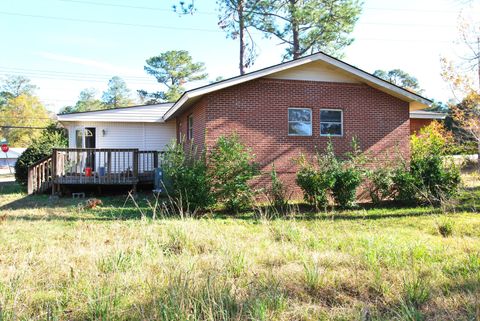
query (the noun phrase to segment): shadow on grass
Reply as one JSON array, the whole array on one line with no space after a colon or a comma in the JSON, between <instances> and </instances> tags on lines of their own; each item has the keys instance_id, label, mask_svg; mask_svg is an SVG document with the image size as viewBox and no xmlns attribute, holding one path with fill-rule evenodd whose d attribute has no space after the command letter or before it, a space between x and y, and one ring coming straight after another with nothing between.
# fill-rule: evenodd
<instances>
[{"instance_id":1,"label":"shadow on grass","mask_svg":"<svg viewBox=\"0 0 480 321\"><path fill-rule=\"evenodd\" d=\"M0 182L0 195L8 195L15 194L26 193L26 187L20 185L13 181L9 181L7 182Z\"/></svg>"},{"instance_id":2,"label":"shadow on grass","mask_svg":"<svg viewBox=\"0 0 480 321\"><path fill-rule=\"evenodd\" d=\"M152 212L148 205L148 199L153 202L151 193L139 193L136 199L137 205L125 195L119 196L109 196L101 197L103 205L93 209L85 209L85 199L60 198L52 198L47 195L37 195L29 196L25 195L6 204L0 206L0 210L44 209L45 213L26 215L12 215L11 219L15 220L44 221L62 220L67 221L87 221L136 220L142 219L142 213L147 218L151 218ZM357 208L343 211L330 207L322 211L317 211L312 207L305 204L296 204L295 215L277 215L269 219L287 220L291 219L308 221L317 220L373 220L425 216L442 213L441 209L429 206L419 207L406 206L395 202L385 202L378 205L368 203L360 204ZM201 218L224 219L232 218L251 221L259 221L259 216L255 214L259 212L264 213L270 209L265 205L264 207L257 207L256 211L252 210L234 215L224 211L218 210L197 216ZM462 192L458 199L458 204L455 208L456 211L475 211L474 203L480 199L480 188L472 188ZM16 184L11 183L6 185L3 195L24 193L24 189ZM169 216L173 219L178 216Z\"/></svg>"}]
</instances>

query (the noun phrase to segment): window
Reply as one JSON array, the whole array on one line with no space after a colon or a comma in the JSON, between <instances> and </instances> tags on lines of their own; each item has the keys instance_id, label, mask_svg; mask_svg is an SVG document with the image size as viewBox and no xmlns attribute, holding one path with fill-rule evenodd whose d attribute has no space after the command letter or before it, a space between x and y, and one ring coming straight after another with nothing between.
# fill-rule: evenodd
<instances>
[{"instance_id":1,"label":"window","mask_svg":"<svg viewBox=\"0 0 480 321\"><path fill-rule=\"evenodd\" d=\"M320 136L343 136L343 114L342 110L328 109L321 109L320 114Z\"/></svg>"},{"instance_id":2,"label":"window","mask_svg":"<svg viewBox=\"0 0 480 321\"><path fill-rule=\"evenodd\" d=\"M187 118L187 138L188 140L192 140L193 138L193 116L191 113Z\"/></svg>"},{"instance_id":3,"label":"window","mask_svg":"<svg viewBox=\"0 0 480 321\"><path fill-rule=\"evenodd\" d=\"M312 136L312 114L311 109L305 108L288 108L288 135L295 136Z\"/></svg>"}]
</instances>

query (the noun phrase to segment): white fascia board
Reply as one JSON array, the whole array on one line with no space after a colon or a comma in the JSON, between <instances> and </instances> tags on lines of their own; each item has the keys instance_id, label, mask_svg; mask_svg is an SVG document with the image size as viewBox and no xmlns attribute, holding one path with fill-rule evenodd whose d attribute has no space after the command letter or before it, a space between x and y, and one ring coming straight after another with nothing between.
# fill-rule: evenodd
<instances>
[{"instance_id":1,"label":"white fascia board","mask_svg":"<svg viewBox=\"0 0 480 321\"><path fill-rule=\"evenodd\" d=\"M219 90L242 83L292 68L315 61L322 61L335 67L343 70L361 79L368 83L373 84L388 91L395 93L400 96L405 100L409 102L415 101L428 106L431 104L431 101L422 97L374 76L353 66L329 56L322 53L318 53L313 55L277 65L249 73L243 76L239 76L185 92L181 98L166 112L163 118L167 120L185 103L190 99L196 97Z\"/></svg>"},{"instance_id":2,"label":"white fascia board","mask_svg":"<svg viewBox=\"0 0 480 321\"><path fill-rule=\"evenodd\" d=\"M413 119L437 119L442 120L446 118L446 114L442 113L434 112L421 111L417 111L415 112L410 112L410 118Z\"/></svg>"}]
</instances>

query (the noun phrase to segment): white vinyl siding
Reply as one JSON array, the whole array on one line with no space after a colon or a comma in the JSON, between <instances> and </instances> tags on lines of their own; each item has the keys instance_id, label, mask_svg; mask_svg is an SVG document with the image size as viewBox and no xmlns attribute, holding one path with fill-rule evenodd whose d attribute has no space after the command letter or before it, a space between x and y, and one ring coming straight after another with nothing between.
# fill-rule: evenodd
<instances>
[{"instance_id":1,"label":"white vinyl siding","mask_svg":"<svg viewBox=\"0 0 480 321\"><path fill-rule=\"evenodd\" d=\"M343 136L343 111L339 109L320 109L320 136Z\"/></svg>"},{"instance_id":2,"label":"white vinyl siding","mask_svg":"<svg viewBox=\"0 0 480 321\"><path fill-rule=\"evenodd\" d=\"M76 148L76 130L85 127L96 127L96 148L137 148L140 150L164 150L166 145L175 139L176 131L175 122L159 123L138 123L108 122L71 122L63 124L68 129L69 137L69 148Z\"/></svg>"}]
</instances>

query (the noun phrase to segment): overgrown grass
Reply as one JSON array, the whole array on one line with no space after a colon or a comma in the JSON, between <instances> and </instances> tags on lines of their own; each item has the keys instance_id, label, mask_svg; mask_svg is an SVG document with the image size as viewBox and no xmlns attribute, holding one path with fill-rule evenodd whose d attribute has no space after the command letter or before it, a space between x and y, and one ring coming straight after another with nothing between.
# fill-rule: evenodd
<instances>
[{"instance_id":1,"label":"overgrown grass","mask_svg":"<svg viewBox=\"0 0 480 321\"><path fill-rule=\"evenodd\" d=\"M6 220L0 222L0 320L34 319L39 320L359 320L368 315L371 320L473 320L480 318L480 216L467 207L476 203L480 196L477 190L463 193L457 207L448 214L448 220L454 222L453 232L447 238L441 235L438 228L445 217L439 210L427 207L367 209L340 212L306 213L284 220L257 220L251 212L239 218L217 217L198 219L143 219L133 204L128 203L123 207L125 197L102 197L103 206L92 210L84 210L77 199L51 199L47 196L25 197L21 189L12 186L3 189L0 198L1 216L6 215ZM148 204L140 198L139 205L148 213Z\"/></svg>"}]
</instances>

